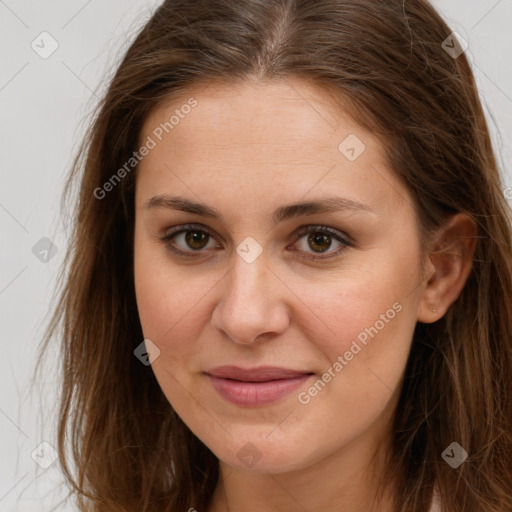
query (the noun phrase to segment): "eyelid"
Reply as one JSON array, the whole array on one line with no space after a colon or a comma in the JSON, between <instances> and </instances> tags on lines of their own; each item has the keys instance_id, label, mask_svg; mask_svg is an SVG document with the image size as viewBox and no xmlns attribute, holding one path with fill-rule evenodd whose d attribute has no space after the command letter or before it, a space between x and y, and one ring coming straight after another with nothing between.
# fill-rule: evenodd
<instances>
[{"instance_id":1,"label":"eyelid","mask_svg":"<svg viewBox=\"0 0 512 512\"><path fill-rule=\"evenodd\" d=\"M203 231L207 233L214 238L216 237L208 227L198 223L188 223L180 225L171 228L165 232L164 239L183 232L195 230L199 231Z\"/></svg>"},{"instance_id":2,"label":"eyelid","mask_svg":"<svg viewBox=\"0 0 512 512\"><path fill-rule=\"evenodd\" d=\"M312 224L299 227L294 233L295 240L301 237L305 234L320 232L324 232L332 236L340 241L348 244L352 244L354 243L351 238L346 234L334 228L328 226L317 224Z\"/></svg>"}]
</instances>

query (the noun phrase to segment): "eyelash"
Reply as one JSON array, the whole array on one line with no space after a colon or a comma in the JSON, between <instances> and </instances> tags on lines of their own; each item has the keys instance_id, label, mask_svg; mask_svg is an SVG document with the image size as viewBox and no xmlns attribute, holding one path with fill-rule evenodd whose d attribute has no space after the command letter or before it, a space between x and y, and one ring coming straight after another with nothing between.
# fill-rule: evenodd
<instances>
[{"instance_id":1,"label":"eyelash","mask_svg":"<svg viewBox=\"0 0 512 512\"><path fill-rule=\"evenodd\" d=\"M343 245L335 251L327 253L328 256L317 255L311 256L300 256L306 259L315 260L320 260L329 259L337 256L348 247L352 247L353 243L341 236L338 231L326 226L316 225L309 225L301 228L296 232L294 244L304 236L311 233L318 233L331 236ZM185 251L177 248L172 244L171 240L180 234L189 232L190 231L206 233L210 237L215 239L214 235L207 229L198 224L187 224L178 227L160 239L171 252L179 256L190 258L195 258L204 250L195 250Z\"/></svg>"}]
</instances>

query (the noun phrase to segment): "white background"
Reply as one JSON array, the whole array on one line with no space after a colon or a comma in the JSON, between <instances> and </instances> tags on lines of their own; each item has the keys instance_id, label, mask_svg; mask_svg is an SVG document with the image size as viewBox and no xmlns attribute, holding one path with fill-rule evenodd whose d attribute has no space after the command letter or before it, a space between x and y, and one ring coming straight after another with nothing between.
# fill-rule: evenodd
<instances>
[{"instance_id":1,"label":"white background","mask_svg":"<svg viewBox=\"0 0 512 512\"><path fill-rule=\"evenodd\" d=\"M0 49L1 55L0 90L0 159L1 163L0 212L1 233L0 302L1 325L0 388L0 511L45 512L58 505L62 491L58 486L62 479L57 462L44 471L35 463L30 454L44 439L54 445L51 419L55 416L56 390L55 374L46 375L42 386L30 391L29 386L39 342L49 309L51 296L66 242L58 214L63 180L71 164L90 112L104 90L106 75L159 2L139 0L64 0L40 2L24 0L0 0ZM467 54L472 64L488 116L496 150L502 170L504 188L512 186L511 162L512 158L512 0L435 0L434 4L444 16L453 30L459 32L469 43ZM42 59L30 45L44 31L50 33L60 46L48 59ZM49 237L58 248L57 255L44 264L32 252L32 247L43 237ZM73 510L69 504L55 510Z\"/></svg>"}]
</instances>

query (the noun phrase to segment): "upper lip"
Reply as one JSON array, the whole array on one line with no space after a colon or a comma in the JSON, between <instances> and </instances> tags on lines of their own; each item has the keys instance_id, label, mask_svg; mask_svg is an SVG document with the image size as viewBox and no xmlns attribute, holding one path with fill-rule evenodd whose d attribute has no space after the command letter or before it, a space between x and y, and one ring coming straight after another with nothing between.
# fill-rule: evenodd
<instances>
[{"instance_id":1,"label":"upper lip","mask_svg":"<svg viewBox=\"0 0 512 512\"><path fill-rule=\"evenodd\" d=\"M311 374L312 372L282 368L281 367L267 366L262 366L254 368L243 368L235 366L220 366L207 371L206 373L212 376L220 378L224 378L241 381L252 382L263 382L273 380L294 378L302 375Z\"/></svg>"}]
</instances>

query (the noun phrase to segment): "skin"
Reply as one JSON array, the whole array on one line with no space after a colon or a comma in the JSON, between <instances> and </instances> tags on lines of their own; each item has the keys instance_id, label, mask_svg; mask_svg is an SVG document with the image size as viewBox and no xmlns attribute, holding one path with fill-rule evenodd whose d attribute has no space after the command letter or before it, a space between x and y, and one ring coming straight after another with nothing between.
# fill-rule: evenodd
<instances>
[{"instance_id":1,"label":"skin","mask_svg":"<svg viewBox=\"0 0 512 512\"><path fill-rule=\"evenodd\" d=\"M230 85L213 83L204 88L189 89L183 96L151 112L140 134L141 143L192 96L199 102L142 160L137 170L134 263L136 295L143 333L161 350L151 367L169 402L192 431L219 458L221 476L208 512L304 511L317 512L328 510L391 512L392 490L387 491L380 506L373 503L378 476L385 475L390 430L416 322L438 321L461 292L471 267L474 226L468 218L458 213L438 236L453 244L462 257L431 255L422 269L419 233L411 196L387 166L380 142L345 115L325 92L299 81L284 80L263 83L252 81ZM252 408L231 404L218 395L203 372L226 363L250 368L267 364L316 373L312 380L274 405ZM372 326L397 302L402 308L307 405L298 401L299 392L307 391L366 328ZM342 211L304 215L271 225L273 211L285 205L326 197L343 197L369 205L373 211ZM219 210L222 220L162 207L146 208L147 200L162 194L182 197ZM304 225L328 226L355 242L347 247L331 236L325 253L296 230ZM173 227L194 222L213 236L190 247L184 233L167 242L161 240ZM355 161L349 161L337 147L350 134L355 134L367 147ZM235 250L248 237L255 239L263 252L250 264ZM251 467L236 455L243 447L261 458ZM168 249L172 243L195 257L179 257ZM318 254L325 259L307 259Z\"/></svg>"}]
</instances>

